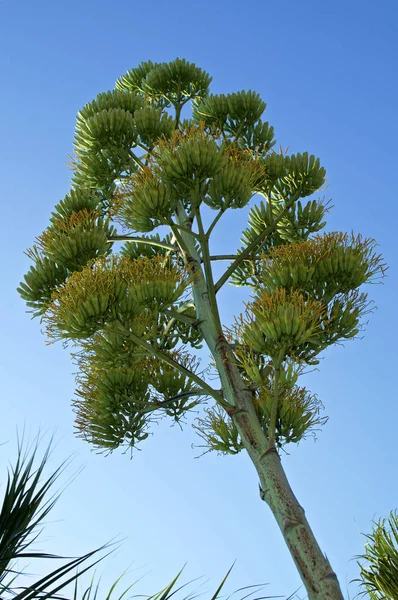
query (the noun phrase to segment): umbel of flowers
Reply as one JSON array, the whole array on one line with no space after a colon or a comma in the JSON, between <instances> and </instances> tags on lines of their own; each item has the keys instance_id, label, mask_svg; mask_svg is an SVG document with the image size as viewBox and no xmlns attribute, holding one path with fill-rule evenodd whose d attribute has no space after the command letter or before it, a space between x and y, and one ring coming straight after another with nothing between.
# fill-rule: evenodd
<instances>
[{"instance_id":1,"label":"umbel of flowers","mask_svg":"<svg viewBox=\"0 0 398 600\"><path fill-rule=\"evenodd\" d=\"M283 472L278 449L289 443L297 443L324 423L321 401L298 382L307 365L319 364L319 354L330 345L355 337L370 306L361 286L382 276L384 267L373 240L338 232L318 233L324 228L327 203L315 196L325 183L326 173L318 158L305 152L290 155L275 151L274 128L262 118L267 104L253 91L211 95L211 76L186 60L177 59L169 63L143 63L117 80L115 89L99 95L78 113L71 190L55 207L48 226L28 253L33 263L18 290L33 313L44 321L49 339L71 342L79 369L75 405L77 433L98 448L111 451L121 446L133 448L148 438L152 422L163 415L179 421L191 410L206 402L206 408L194 426L208 449L228 454L247 451L259 475L261 495L273 511L311 600L342 598L337 578L319 547ZM250 204L248 223L233 255L213 255L210 244L222 231L224 213ZM217 294L227 283L250 288L252 297L232 326L223 323ZM206 344L219 382L198 364L194 350ZM215 260L229 261L221 277L215 278L213 267Z\"/></svg>"}]
</instances>

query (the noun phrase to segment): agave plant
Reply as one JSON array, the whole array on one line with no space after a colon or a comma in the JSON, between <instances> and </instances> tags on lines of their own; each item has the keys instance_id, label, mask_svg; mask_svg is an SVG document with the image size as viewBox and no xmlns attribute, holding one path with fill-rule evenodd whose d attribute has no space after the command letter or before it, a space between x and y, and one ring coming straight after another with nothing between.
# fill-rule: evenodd
<instances>
[{"instance_id":1,"label":"agave plant","mask_svg":"<svg viewBox=\"0 0 398 600\"><path fill-rule=\"evenodd\" d=\"M77 435L106 454L123 447L131 452L151 436L153 424L162 417L181 422L194 407L204 406L210 410L195 425L208 450L235 454L246 450L258 474L261 499L269 506L280 529L310 600L344 600L336 574L317 541L283 468L280 450L311 435L326 421L320 400L297 382L309 366L319 365L320 356L329 346L357 337L371 306L361 286L384 277L386 267L373 239L341 232L322 233L329 204L316 194L323 192L327 174L318 157L305 151L291 155L275 149L274 128L262 118L267 104L253 90L224 94L210 93L211 75L183 58L166 63L144 62L119 77L113 90L101 93L78 112L74 142L75 157L70 191L55 206L47 227L27 253L33 262L18 290L35 316L42 317L49 340L72 343L78 368L75 410ZM252 299L242 314L236 313L234 324L227 323L219 293L227 283L245 288ZM220 234L226 213L248 208L248 222L239 239ZM228 238L234 254L213 254L214 244ZM196 355L202 343L212 366L202 369ZM228 263L218 276L215 261Z\"/></svg>"},{"instance_id":2,"label":"agave plant","mask_svg":"<svg viewBox=\"0 0 398 600\"><path fill-rule=\"evenodd\" d=\"M362 593L368 595L371 600L398 600L398 515L397 511L392 511L387 519L381 519L375 523L372 532L365 537L369 540L365 546L365 553L358 558L366 561L365 565L359 563L360 570Z\"/></svg>"}]
</instances>

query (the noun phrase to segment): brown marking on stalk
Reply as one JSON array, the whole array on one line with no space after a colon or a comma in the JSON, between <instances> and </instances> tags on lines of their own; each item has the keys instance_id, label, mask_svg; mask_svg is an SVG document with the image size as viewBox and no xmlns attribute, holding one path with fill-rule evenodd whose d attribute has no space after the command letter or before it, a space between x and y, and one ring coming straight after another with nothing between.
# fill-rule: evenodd
<instances>
[{"instance_id":1,"label":"brown marking on stalk","mask_svg":"<svg viewBox=\"0 0 398 600\"><path fill-rule=\"evenodd\" d=\"M309 586L314 593L318 593L319 591L318 587L315 587L315 585L310 578L311 573L303 562L300 553L294 545L288 543L289 548L292 556L297 565L299 566L301 575L303 580L305 584Z\"/></svg>"},{"instance_id":2,"label":"brown marking on stalk","mask_svg":"<svg viewBox=\"0 0 398 600\"><path fill-rule=\"evenodd\" d=\"M196 259L189 255L186 255L186 257L187 267L194 272L196 271L196 266L197 262Z\"/></svg>"},{"instance_id":3,"label":"brown marking on stalk","mask_svg":"<svg viewBox=\"0 0 398 600\"><path fill-rule=\"evenodd\" d=\"M282 530L284 534L290 529L303 525L302 522L292 519L285 517L284 517L282 521Z\"/></svg>"},{"instance_id":4,"label":"brown marking on stalk","mask_svg":"<svg viewBox=\"0 0 398 600\"><path fill-rule=\"evenodd\" d=\"M271 441L268 447L265 451L260 457L260 460L267 456L267 455L272 453L276 453L279 458L279 453L275 445L275 443L271 443Z\"/></svg>"},{"instance_id":5,"label":"brown marking on stalk","mask_svg":"<svg viewBox=\"0 0 398 600\"><path fill-rule=\"evenodd\" d=\"M336 573L332 570L330 570L327 574L320 578L321 581L328 580L326 579L335 580L337 583L337 577Z\"/></svg>"},{"instance_id":6,"label":"brown marking on stalk","mask_svg":"<svg viewBox=\"0 0 398 600\"><path fill-rule=\"evenodd\" d=\"M227 341L223 332L222 331L218 331L217 333L215 349L219 351L221 355L222 360L225 365L228 360L228 350L230 347Z\"/></svg>"},{"instance_id":7,"label":"brown marking on stalk","mask_svg":"<svg viewBox=\"0 0 398 600\"><path fill-rule=\"evenodd\" d=\"M225 373L227 379L231 387L237 402L239 402L239 398L242 393L243 392L251 394L248 390L244 388L243 384L236 366L230 359L230 355L232 354L232 350L224 335L223 330L218 330L215 343L215 349L219 354ZM240 420L238 416L238 423L240 427L244 432L245 439L252 448L256 448L258 444L253 433L252 429L245 416ZM249 414L247 408L242 408L245 406L245 402L241 402L241 406L236 407L231 416ZM240 388L238 383L242 384Z\"/></svg>"},{"instance_id":8,"label":"brown marking on stalk","mask_svg":"<svg viewBox=\"0 0 398 600\"><path fill-rule=\"evenodd\" d=\"M318 588L314 582L312 577L312 573L316 570L317 563L316 559L311 551L311 547L312 545L309 539L308 533L304 527L302 530L297 532L297 539L307 560L306 561L302 555L298 554L298 563L300 566L304 578L312 588L314 592L319 592ZM307 566L306 562L311 562L312 564Z\"/></svg>"},{"instance_id":9,"label":"brown marking on stalk","mask_svg":"<svg viewBox=\"0 0 398 600\"><path fill-rule=\"evenodd\" d=\"M229 359L229 355L231 352L231 348L227 341L223 332L219 331L216 338L215 348L219 353L223 364L225 369L226 374L233 388L236 395L239 395L239 391L236 387L234 379L234 365L232 365Z\"/></svg>"},{"instance_id":10,"label":"brown marking on stalk","mask_svg":"<svg viewBox=\"0 0 398 600\"><path fill-rule=\"evenodd\" d=\"M242 413L247 413L247 410L245 409L241 409L233 407L229 408L225 408L226 411L229 417L232 418L237 414Z\"/></svg>"}]
</instances>

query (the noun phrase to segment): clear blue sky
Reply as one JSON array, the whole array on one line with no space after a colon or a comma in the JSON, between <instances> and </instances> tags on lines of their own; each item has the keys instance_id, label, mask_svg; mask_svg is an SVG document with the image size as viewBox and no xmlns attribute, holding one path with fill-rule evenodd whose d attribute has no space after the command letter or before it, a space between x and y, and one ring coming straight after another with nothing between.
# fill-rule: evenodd
<instances>
[{"instance_id":1,"label":"clear blue sky","mask_svg":"<svg viewBox=\"0 0 398 600\"><path fill-rule=\"evenodd\" d=\"M0 467L13 456L15 429L25 423L30 431L58 429L54 462L76 452L75 466L84 465L84 471L67 490L55 510L43 544L44 549L70 554L81 553L118 535L127 538L120 552L106 563L106 582L130 565L149 572L141 589L154 593L188 560L187 576L208 575L214 583L237 558L229 588L266 581L268 594L290 594L300 583L269 510L259 499L255 473L245 455L225 458L208 455L195 461L194 432L161 425L132 460L118 453L105 458L91 452L89 446L73 436L73 417L70 404L74 389L72 361L61 346L45 346L38 320L31 321L14 289L30 264L22 252L46 226L51 209L69 190L68 154L71 150L76 111L100 92L112 88L117 77L144 60L165 61L182 56L211 72L214 93L252 88L268 102L267 117L275 127L277 142L293 151L309 151L319 155L328 171L330 196L334 204L327 229L359 232L377 239L391 270L384 284L368 289L379 308L370 318L364 339L328 351L319 371L308 376L306 384L322 398L330 419L316 443L310 440L290 450L283 462L322 547L339 575L343 587L358 574L352 557L362 551L361 532L369 530L371 520L398 507L396 369L397 228L397 82L396 1L237 1L159 2L69 0L65 2L0 0L1 147L2 215L2 338L0 364L3 402L0 436ZM226 247L233 251L247 214L235 212L220 232L213 250ZM224 297L225 322L232 317Z\"/></svg>"}]
</instances>

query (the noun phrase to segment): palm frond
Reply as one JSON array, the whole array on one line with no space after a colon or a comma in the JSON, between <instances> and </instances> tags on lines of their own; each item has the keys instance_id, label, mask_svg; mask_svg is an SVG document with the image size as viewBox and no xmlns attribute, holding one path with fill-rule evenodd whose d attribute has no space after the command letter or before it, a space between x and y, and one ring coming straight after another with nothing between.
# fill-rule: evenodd
<instances>
[{"instance_id":1,"label":"palm frond","mask_svg":"<svg viewBox=\"0 0 398 600\"><path fill-rule=\"evenodd\" d=\"M365 564L358 563L360 568L360 579L363 595L367 594L370 600L398 600L398 515L397 511L392 511L387 519L381 519L377 522L374 522L373 532L365 536L368 540L365 546L365 553L357 558L364 560Z\"/></svg>"},{"instance_id":2,"label":"palm frond","mask_svg":"<svg viewBox=\"0 0 398 600\"><path fill-rule=\"evenodd\" d=\"M116 587L120 582L124 574L115 581L106 595L104 600L118 600L135 598L136 599L141 598L145 600L170 600L178 594L181 600L194 600L207 594L202 590L203 582L197 586L181 595L180 592L188 587L192 588L192 584L202 579L201 577L189 581L178 586L184 568L182 568L166 587L155 594L149 595L136 594L131 596L126 597L126 594L133 588L137 581L124 590L120 595L114 597L113 593ZM100 592L100 587L99 582L95 583L93 576L89 586L82 593L78 594L78 581L75 582L75 590L73 600L97 600L104 597ZM260 592L264 588L265 584L243 586L225 598L229 600L233 598L237 600L244 600ZM234 565L232 565L213 594L207 600L217 600L221 598L220 594L232 570ZM265 600L273 598L280 598L283 596L258 596L253 600Z\"/></svg>"},{"instance_id":3,"label":"palm frond","mask_svg":"<svg viewBox=\"0 0 398 600\"><path fill-rule=\"evenodd\" d=\"M54 555L28 550L40 533L40 526L42 522L55 505L59 495L53 495L48 498L50 490L57 479L62 472L66 463L61 464L50 476L43 480L43 473L50 454L51 444L49 444L37 466L38 439L31 449L24 449L24 442L18 439L17 461L8 470L6 487L0 511L0 590L4 585L4 581L13 569L14 561L23 558L48 558Z\"/></svg>"},{"instance_id":4,"label":"palm frond","mask_svg":"<svg viewBox=\"0 0 398 600\"><path fill-rule=\"evenodd\" d=\"M89 560L109 546L103 546L80 557L74 558L43 577L30 586L15 586L22 572L18 569L19 560L31 558L45 559L52 558L63 559L58 555L32 550L32 545L38 538L42 530L43 522L59 498L60 492L51 493L53 486L69 461L64 462L48 476L44 474L51 450L51 442L38 460L39 438L30 446L26 447L23 437L18 439L17 458L13 466L8 469L7 480L3 498L0 508L0 592L2 596L16 600L25 600L58 598L57 593L75 580L105 557L104 555L93 562ZM82 571L76 572L77 568L86 563L91 562Z\"/></svg>"}]
</instances>

